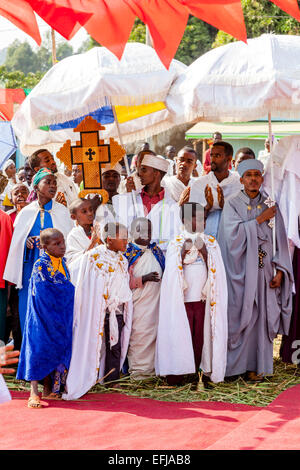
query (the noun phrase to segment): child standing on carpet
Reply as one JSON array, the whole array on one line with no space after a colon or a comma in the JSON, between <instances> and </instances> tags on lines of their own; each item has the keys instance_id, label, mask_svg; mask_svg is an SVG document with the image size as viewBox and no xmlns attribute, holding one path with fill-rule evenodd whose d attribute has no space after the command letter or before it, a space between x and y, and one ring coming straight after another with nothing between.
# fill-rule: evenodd
<instances>
[{"instance_id":1,"label":"child standing on carpet","mask_svg":"<svg viewBox=\"0 0 300 470\"><path fill-rule=\"evenodd\" d=\"M180 384L184 379L184 375L192 375L191 380L198 380L198 371L200 366L204 374L204 382L208 383L208 378L213 382L223 381L226 368L227 342L227 290L226 275L219 246L215 238L204 234L204 210L200 204L189 202L181 206L182 231L169 243L166 255L166 265L161 288L156 355L156 375L166 376L170 385Z\"/></svg>"},{"instance_id":2,"label":"child standing on carpet","mask_svg":"<svg viewBox=\"0 0 300 470\"><path fill-rule=\"evenodd\" d=\"M126 250L128 234L126 227L118 223L108 223L103 227L101 237L103 244L97 246L83 255L80 260L76 284L74 316L73 343L72 357L67 382L67 393L63 395L63 399L70 400L76 399L87 393L90 388L100 381L111 382L119 379L122 366L127 353L132 321L132 295L129 285L128 263L123 254Z\"/></svg>"},{"instance_id":3,"label":"child standing on carpet","mask_svg":"<svg viewBox=\"0 0 300 470\"><path fill-rule=\"evenodd\" d=\"M74 297L75 288L71 283L64 257L65 251L65 241L62 233L58 229L49 228L40 233L40 245L45 251L36 262L34 266L30 282L28 301L19 365L17 373L17 379L31 381L31 389L28 407L33 408L42 408L38 392L38 382L43 380L45 398L60 398L60 394L64 387L71 358L72 346L72 332Z\"/></svg>"},{"instance_id":4,"label":"child standing on carpet","mask_svg":"<svg viewBox=\"0 0 300 470\"><path fill-rule=\"evenodd\" d=\"M140 217L134 220L131 225L131 235L133 242L129 243L128 247L125 253L128 262L130 278L130 286L133 292L133 313L132 328L129 345L128 354L129 371L131 378L138 380L142 380L155 375L155 350L159 310L161 279L164 270L165 262L165 258L162 251L156 243L150 243L152 238L152 224L149 219Z\"/></svg>"}]
</instances>

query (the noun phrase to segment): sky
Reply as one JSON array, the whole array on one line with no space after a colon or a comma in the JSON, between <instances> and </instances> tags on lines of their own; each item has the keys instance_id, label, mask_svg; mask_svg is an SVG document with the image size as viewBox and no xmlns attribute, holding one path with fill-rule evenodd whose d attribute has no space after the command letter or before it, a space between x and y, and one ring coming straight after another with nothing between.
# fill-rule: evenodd
<instances>
[{"instance_id":1,"label":"sky","mask_svg":"<svg viewBox=\"0 0 300 470\"><path fill-rule=\"evenodd\" d=\"M0 15L0 50L8 47L16 38L22 42L27 41L34 49L38 47L36 43L32 38L3 17ZM73 48L75 52L88 36L85 30L81 28L74 37L69 43ZM51 29L50 26L37 16L37 20L42 40L45 33ZM56 34L57 40L64 38L57 33Z\"/></svg>"}]
</instances>

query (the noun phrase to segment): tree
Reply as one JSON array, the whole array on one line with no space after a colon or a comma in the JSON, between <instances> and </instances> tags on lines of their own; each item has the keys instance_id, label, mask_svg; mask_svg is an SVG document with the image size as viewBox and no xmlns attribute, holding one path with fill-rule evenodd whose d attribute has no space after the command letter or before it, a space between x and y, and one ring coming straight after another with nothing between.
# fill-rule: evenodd
<instances>
[{"instance_id":1,"label":"tree","mask_svg":"<svg viewBox=\"0 0 300 470\"><path fill-rule=\"evenodd\" d=\"M8 47L7 52L5 65L6 65L8 71L14 71L18 70L23 72L25 74L32 72L34 73L38 71L37 66L38 65L36 55L29 43L25 42L22 43L18 40L16 40Z\"/></svg>"},{"instance_id":2,"label":"tree","mask_svg":"<svg viewBox=\"0 0 300 470\"><path fill-rule=\"evenodd\" d=\"M248 38L253 38L265 33L286 34L293 34L298 35L300 32L300 26L299 22L284 12L268 0L242 0L244 15ZM213 47L218 47L237 40L222 31L219 31L213 44Z\"/></svg>"},{"instance_id":3,"label":"tree","mask_svg":"<svg viewBox=\"0 0 300 470\"><path fill-rule=\"evenodd\" d=\"M32 88L40 81L44 74L42 72L38 72L34 73L30 72L28 74L24 74L24 72L20 71L8 71L5 65L0 66L0 75L1 79L0 84L1 87L10 88Z\"/></svg>"},{"instance_id":4,"label":"tree","mask_svg":"<svg viewBox=\"0 0 300 470\"><path fill-rule=\"evenodd\" d=\"M217 30L201 20L195 17L190 16L183 36L177 51L175 58L181 61L187 65L191 63L196 59L206 52L211 49L212 43L217 33Z\"/></svg>"},{"instance_id":5,"label":"tree","mask_svg":"<svg viewBox=\"0 0 300 470\"><path fill-rule=\"evenodd\" d=\"M62 60L67 57L73 55L74 53L72 46L65 41L63 42L59 42L56 49L56 57L58 61Z\"/></svg>"}]
</instances>

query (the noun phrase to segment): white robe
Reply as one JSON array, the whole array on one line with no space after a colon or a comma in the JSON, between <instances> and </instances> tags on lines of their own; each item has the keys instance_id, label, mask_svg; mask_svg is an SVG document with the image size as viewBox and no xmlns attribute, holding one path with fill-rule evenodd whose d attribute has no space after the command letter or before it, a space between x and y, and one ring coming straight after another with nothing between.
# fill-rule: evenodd
<instances>
[{"instance_id":1,"label":"white robe","mask_svg":"<svg viewBox=\"0 0 300 470\"><path fill-rule=\"evenodd\" d=\"M66 176L65 174L57 172L55 175L57 179L57 192L61 192L64 194L68 207L74 200L78 199L78 192L76 187L75 184L72 179Z\"/></svg>"},{"instance_id":2,"label":"white robe","mask_svg":"<svg viewBox=\"0 0 300 470\"><path fill-rule=\"evenodd\" d=\"M202 176L198 178L191 188L190 201L200 203L204 208L207 203L205 197L205 191L206 185L210 186L212 190L213 199L214 201L213 206L210 212L220 209L218 201L218 197L217 188L218 184L222 188L224 196L225 201L231 196L238 193L243 187L240 181L240 177L237 172L231 172L228 177L220 182L219 183L214 173L215 172L210 171L207 175Z\"/></svg>"},{"instance_id":3,"label":"white robe","mask_svg":"<svg viewBox=\"0 0 300 470\"><path fill-rule=\"evenodd\" d=\"M79 398L89 391L104 374L105 358L104 323L107 308L110 312L110 334L114 341L119 340L116 336L116 329L112 327L116 320L117 306L122 303L126 303L123 314L125 323L121 335L121 352L120 369L121 369L127 353L132 321L132 296L129 286L128 262L121 253L115 253L107 249L105 245L101 245L81 256L79 272L76 281L73 327L72 355L66 383L67 393L63 395L63 399L70 400ZM70 271L72 277L72 265Z\"/></svg>"},{"instance_id":4,"label":"white robe","mask_svg":"<svg viewBox=\"0 0 300 470\"><path fill-rule=\"evenodd\" d=\"M101 228L105 226L108 223L112 222L116 222L115 217L110 209L108 204L102 204L96 209L95 220L100 223Z\"/></svg>"},{"instance_id":5,"label":"white robe","mask_svg":"<svg viewBox=\"0 0 300 470\"><path fill-rule=\"evenodd\" d=\"M169 177L165 176L164 179L164 186L168 191L171 196L174 200L176 202L178 202L183 191L188 187L192 187L192 185L196 182L198 178L191 177L187 186L185 186L183 182L178 179L176 175Z\"/></svg>"},{"instance_id":6,"label":"white robe","mask_svg":"<svg viewBox=\"0 0 300 470\"><path fill-rule=\"evenodd\" d=\"M159 320L156 347L156 355L155 366L157 375L179 375L195 373L195 364L191 333L184 302L184 280L181 255L181 250L185 239L184 235L180 235L169 244L166 256L166 266L162 281L160 301ZM223 381L226 367L228 327L227 322L227 290L226 275L218 243L213 237L202 235L208 252L208 277L205 288L206 300L204 327L204 341L200 366L204 373L209 376L210 380L217 383Z\"/></svg>"},{"instance_id":7,"label":"white robe","mask_svg":"<svg viewBox=\"0 0 300 470\"><path fill-rule=\"evenodd\" d=\"M300 233L299 229L300 223L300 168L299 164L300 152L300 137L295 135L281 139L275 147L272 153L272 157L274 162L273 166L274 180L274 193L275 199L280 209L288 238L293 245L300 248ZM271 175L271 166L269 160L264 176L263 189L270 195L272 194Z\"/></svg>"},{"instance_id":8,"label":"white robe","mask_svg":"<svg viewBox=\"0 0 300 470\"><path fill-rule=\"evenodd\" d=\"M31 203L22 209L17 216L14 225L14 231L3 277L6 280L16 285L18 289L22 289L23 262L25 242L29 234L40 211L40 207L37 200ZM66 239L68 234L74 226L68 210L65 206L53 200L52 208L50 212L53 225L53 227L61 231Z\"/></svg>"},{"instance_id":9,"label":"white robe","mask_svg":"<svg viewBox=\"0 0 300 470\"><path fill-rule=\"evenodd\" d=\"M84 254L91 243L91 241L87 235L82 227L78 225L71 230L67 237L66 246L66 253L65 255L69 268L71 264L77 260Z\"/></svg>"},{"instance_id":10,"label":"white robe","mask_svg":"<svg viewBox=\"0 0 300 470\"><path fill-rule=\"evenodd\" d=\"M129 371L132 377L139 380L155 375L155 349L158 321L160 292L161 282L152 282L148 281L140 288L133 289L133 311L132 330L130 338L128 353ZM140 256L133 266L133 274L136 279L151 272L158 272L160 279L162 275L162 270L151 250L147 248L141 257Z\"/></svg>"},{"instance_id":11,"label":"white robe","mask_svg":"<svg viewBox=\"0 0 300 470\"><path fill-rule=\"evenodd\" d=\"M152 222L152 238L151 242L156 242L164 252L167 248L169 241L175 237L176 233L179 233L182 224L179 213L179 207L166 191L164 199L155 204L146 217ZM128 193L114 196L112 199L113 205L117 215L118 221L130 229L131 224L134 219L138 217L145 217L144 208L140 192L135 191L137 206L137 210L136 210L133 202L132 193Z\"/></svg>"}]
</instances>

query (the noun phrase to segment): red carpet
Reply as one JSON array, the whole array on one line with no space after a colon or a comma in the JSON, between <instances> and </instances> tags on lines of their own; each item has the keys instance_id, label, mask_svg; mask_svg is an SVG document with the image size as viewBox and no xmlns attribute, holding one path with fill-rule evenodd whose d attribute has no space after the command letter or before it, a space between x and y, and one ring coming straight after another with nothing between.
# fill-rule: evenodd
<instances>
[{"instance_id":1,"label":"red carpet","mask_svg":"<svg viewBox=\"0 0 300 470\"><path fill-rule=\"evenodd\" d=\"M119 394L90 394L75 402L44 400L44 409L27 409L28 393L20 392L13 393L13 401L0 406L0 449L69 449L87 450L91 449L112 450L192 450L196 449L223 450L300 450L300 384L287 390L266 408L262 408L213 402L175 403L130 397Z\"/></svg>"},{"instance_id":2,"label":"red carpet","mask_svg":"<svg viewBox=\"0 0 300 470\"><path fill-rule=\"evenodd\" d=\"M268 407L261 409L261 411L237 428L207 448L211 450L300 450L300 384L287 390L278 396Z\"/></svg>"},{"instance_id":3,"label":"red carpet","mask_svg":"<svg viewBox=\"0 0 300 470\"><path fill-rule=\"evenodd\" d=\"M88 394L83 401L71 402L44 400L46 407L41 409L27 409L28 392L13 392L13 401L0 406L0 449L60 449L72 449L87 450L91 449L126 450L164 449L179 450L205 449L226 434L231 432L259 413L261 408L221 403L200 402L188 403L161 402L147 399L135 398L117 394Z\"/></svg>"}]
</instances>

